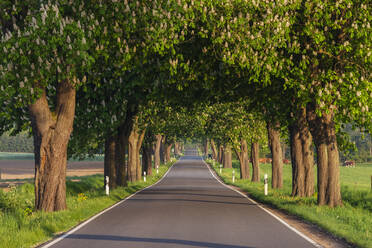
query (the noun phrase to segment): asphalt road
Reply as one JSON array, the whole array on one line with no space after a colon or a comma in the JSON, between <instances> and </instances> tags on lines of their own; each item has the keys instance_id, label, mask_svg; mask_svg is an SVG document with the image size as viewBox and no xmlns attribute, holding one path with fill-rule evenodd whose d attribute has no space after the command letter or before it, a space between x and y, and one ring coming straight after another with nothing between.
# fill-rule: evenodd
<instances>
[{"instance_id":1,"label":"asphalt road","mask_svg":"<svg viewBox=\"0 0 372 248\"><path fill-rule=\"evenodd\" d=\"M196 156L195 151L191 151L172 167L164 179L159 183L141 192L106 212L76 231L49 247L55 248L60 247L88 248L138 247L165 248L194 247L231 248L266 247L288 247L303 248L315 246L264 211L248 199L218 182L212 175L210 171L200 157Z\"/></svg>"}]
</instances>

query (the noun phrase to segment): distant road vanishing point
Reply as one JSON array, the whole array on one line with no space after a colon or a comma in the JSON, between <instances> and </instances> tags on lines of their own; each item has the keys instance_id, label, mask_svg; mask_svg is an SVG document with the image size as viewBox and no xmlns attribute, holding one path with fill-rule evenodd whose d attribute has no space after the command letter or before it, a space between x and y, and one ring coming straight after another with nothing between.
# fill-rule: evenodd
<instances>
[{"instance_id":1,"label":"distant road vanishing point","mask_svg":"<svg viewBox=\"0 0 372 248\"><path fill-rule=\"evenodd\" d=\"M86 224L41 247L59 248L65 247L84 248L109 248L138 247L161 248L202 247L218 248L283 247L305 248L318 246L304 236L297 233L281 222L263 210L253 202L220 183L212 174L209 168L195 150L189 150L170 170L166 176L157 184L142 191L100 215Z\"/></svg>"}]
</instances>

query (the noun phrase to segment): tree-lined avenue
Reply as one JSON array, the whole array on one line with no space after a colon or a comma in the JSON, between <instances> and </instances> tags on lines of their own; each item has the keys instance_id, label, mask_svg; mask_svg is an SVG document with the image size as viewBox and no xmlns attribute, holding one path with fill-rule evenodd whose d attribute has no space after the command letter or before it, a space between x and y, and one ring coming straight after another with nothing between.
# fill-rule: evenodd
<instances>
[{"instance_id":1,"label":"tree-lined avenue","mask_svg":"<svg viewBox=\"0 0 372 248\"><path fill-rule=\"evenodd\" d=\"M44 247L132 247L173 247L212 247L216 248L229 247L239 248L248 247L315 247L310 242L294 232L257 206L255 203L226 187L216 180L200 156L193 150L187 150L185 155L172 167L167 175L157 184L144 190L106 212L84 226L53 245Z\"/></svg>"}]
</instances>

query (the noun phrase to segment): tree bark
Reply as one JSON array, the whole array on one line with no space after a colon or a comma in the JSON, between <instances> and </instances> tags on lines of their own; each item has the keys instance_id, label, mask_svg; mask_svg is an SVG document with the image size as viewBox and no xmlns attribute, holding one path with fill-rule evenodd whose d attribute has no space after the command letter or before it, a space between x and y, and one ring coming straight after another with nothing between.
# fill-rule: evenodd
<instances>
[{"instance_id":1,"label":"tree bark","mask_svg":"<svg viewBox=\"0 0 372 248\"><path fill-rule=\"evenodd\" d=\"M314 193L314 164L313 143L313 139L309 129L309 127L307 123L300 129L300 135L302 148L302 152L303 164L305 169L304 174L305 184L304 182L305 190L305 196L308 197L312 196ZM306 115L306 110L304 109L302 110L305 115ZM303 119L306 121L306 118Z\"/></svg>"},{"instance_id":2,"label":"tree bark","mask_svg":"<svg viewBox=\"0 0 372 248\"><path fill-rule=\"evenodd\" d=\"M267 125L268 134L269 140L269 145L271 150L272 156L272 188L282 188L283 186L283 180L282 175L283 165L282 150L280 142L280 138L279 123L273 124L268 122Z\"/></svg>"},{"instance_id":3,"label":"tree bark","mask_svg":"<svg viewBox=\"0 0 372 248\"><path fill-rule=\"evenodd\" d=\"M291 142L292 170L292 196L304 197L308 197L313 195L314 191L314 174L313 170L314 162L312 144L312 136L309 129L306 117L306 109L302 107L297 114L296 119L289 129Z\"/></svg>"},{"instance_id":4,"label":"tree bark","mask_svg":"<svg viewBox=\"0 0 372 248\"><path fill-rule=\"evenodd\" d=\"M180 146L178 142L174 142L174 151L176 156L180 156L181 154L180 150Z\"/></svg>"},{"instance_id":5,"label":"tree bark","mask_svg":"<svg viewBox=\"0 0 372 248\"><path fill-rule=\"evenodd\" d=\"M226 145L224 149L223 162L223 168L232 168L232 158L231 147L230 145Z\"/></svg>"},{"instance_id":6,"label":"tree bark","mask_svg":"<svg viewBox=\"0 0 372 248\"><path fill-rule=\"evenodd\" d=\"M165 163L165 141L166 137L164 136L163 135L160 143L160 163L163 164Z\"/></svg>"},{"instance_id":7,"label":"tree bark","mask_svg":"<svg viewBox=\"0 0 372 248\"><path fill-rule=\"evenodd\" d=\"M155 168L159 167L161 162L160 156L161 152L161 147L162 137L159 133L157 136L156 134L156 141L154 155L154 164Z\"/></svg>"},{"instance_id":8,"label":"tree bark","mask_svg":"<svg viewBox=\"0 0 372 248\"><path fill-rule=\"evenodd\" d=\"M171 161L171 154L172 144L165 144L165 162L168 163Z\"/></svg>"},{"instance_id":9,"label":"tree bark","mask_svg":"<svg viewBox=\"0 0 372 248\"><path fill-rule=\"evenodd\" d=\"M297 196L301 197L305 196L305 174L303 162L302 150L302 146L301 142L299 129L297 125L294 124L289 128L290 138L291 157L292 171L292 196Z\"/></svg>"},{"instance_id":10,"label":"tree bark","mask_svg":"<svg viewBox=\"0 0 372 248\"><path fill-rule=\"evenodd\" d=\"M137 155L137 163L136 167L137 171L136 176L137 174L137 180L141 180L142 178L143 173L141 172L143 171L141 162L142 162L140 158L140 153L144 138L146 133L146 129L145 129L143 130L142 130L139 136L139 138L137 142L136 157Z\"/></svg>"},{"instance_id":11,"label":"tree bark","mask_svg":"<svg viewBox=\"0 0 372 248\"><path fill-rule=\"evenodd\" d=\"M203 150L204 155L207 159L209 148L208 143L208 139L206 139L208 138L204 139Z\"/></svg>"},{"instance_id":12,"label":"tree bark","mask_svg":"<svg viewBox=\"0 0 372 248\"><path fill-rule=\"evenodd\" d=\"M282 145L282 150L283 154L282 157L284 161L286 158L286 151L287 147L286 143L283 142Z\"/></svg>"},{"instance_id":13,"label":"tree bark","mask_svg":"<svg viewBox=\"0 0 372 248\"><path fill-rule=\"evenodd\" d=\"M343 205L342 204L339 177L340 173L339 168L339 154L336 136L336 132L335 127L333 121L333 116L328 115L326 118L328 124L327 126L327 130L329 141L327 145L328 163L328 184L326 194L326 204L332 207Z\"/></svg>"},{"instance_id":14,"label":"tree bark","mask_svg":"<svg viewBox=\"0 0 372 248\"><path fill-rule=\"evenodd\" d=\"M321 116L316 116L316 106L309 104L307 108L307 118L314 141L316 147L317 155L318 181L318 205L326 205L333 207L342 205L339 180L339 159L336 136L334 120L334 115L331 109L328 114L323 112Z\"/></svg>"},{"instance_id":15,"label":"tree bark","mask_svg":"<svg viewBox=\"0 0 372 248\"><path fill-rule=\"evenodd\" d=\"M66 203L66 178L67 150L68 142L72 131L75 112L76 89L67 81L58 83L55 113L50 110L46 95L44 88L41 97L29 106L29 110L34 141L35 165L35 209L49 212L63 210L67 208Z\"/></svg>"},{"instance_id":16,"label":"tree bark","mask_svg":"<svg viewBox=\"0 0 372 248\"><path fill-rule=\"evenodd\" d=\"M248 147L247 143L245 139L242 139L241 142L240 152L235 149L235 152L238 158L239 158L240 166L240 178L243 179L247 179L250 177L249 166L248 151Z\"/></svg>"},{"instance_id":17,"label":"tree bark","mask_svg":"<svg viewBox=\"0 0 372 248\"><path fill-rule=\"evenodd\" d=\"M115 154L116 177L115 175L116 180L116 184L123 187L127 186L126 174L127 172L127 164L125 160L125 156L128 151L128 135L129 131L132 127L133 123L130 116L130 118L126 118L125 122L118 128L118 133L115 142L115 149L114 156ZM127 116L129 115L127 112Z\"/></svg>"},{"instance_id":18,"label":"tree bark","mask_svg":"<svg viewBox=\"0 0 372 248\"><path fill-rule=\"evenodd\" d=\"M224 147L221 145L219 145L218 157L218 161L221 165L223 163L224 151Z\"/></svg>"},{"instance_id":19,"label":"tree bark","mask_svg":"<svg viewBox=\"0 0 372 248\"><path fill-rule=\"evenodd\" d=\"M218 159L218 153L216 145L213 139L211 139L211 147L213 159L216 160Z\"/></svg>"},{"instance_id":20,"label":"tree bark","mask_svg":"<svg viewBox=\"0 0 372 248\"><path fill-rule=\"evenodd\" d=\"M142 173L145 172L146 172L147 175L152 175L152 145L150 144L144 144L142 148Z\"/></svg>"},{"instance_id":21,"label":"tree bark","mask_svg":"<svg viewBox=\"0 0 372 248\"><path fill-rule=\"evenodd\" d=\"M133 126L128 139L128 163L127 180L131 182L137 181L141 179L141 169L139 153L143 141L144 135L144 131L140 133L140 131L138 125L138 117L135 117L134 120Z\"/></svg>"},{"instance_id":22,"label":"tree bark","mask_svg":"<svg viewBox=\"0 0 372 248\"><path fill-rule=\"evenodd\" d=\"M252 142L251 147L251 152L252 170L252 181L255 182L259 182L260 180L260 176L259 159L259 143L257 142Z\"/></svg>"},{"instance_id":23,"label":"tree bark","mask_svg":"<svg viewBox=\"0 0 372 248\"><path fill-rule=\"evenodd\" d=\"M109 187L112 189L116 188L117 184L115 183L117 182L116 175L117 177L116 170L115 151L117 138L112 136L106 138L105 145L104 169L104 177L108 176L109 178ZM106 185L106 179L105 181L105 187Z\"/></svg>"}]
</instances>

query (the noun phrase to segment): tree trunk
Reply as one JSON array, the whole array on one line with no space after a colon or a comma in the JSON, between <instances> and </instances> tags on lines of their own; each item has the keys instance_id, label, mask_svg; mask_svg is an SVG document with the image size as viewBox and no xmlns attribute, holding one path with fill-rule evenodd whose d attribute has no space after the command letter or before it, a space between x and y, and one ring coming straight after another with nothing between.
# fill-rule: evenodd
<instances>
[{"instance_id":1,"label":"tree trunk","mask_svg":"<svg viewBox=\"0 0 372 248\"><path fill-rule=\"evenodd\" d=\"M160 143L160 163L163 164L165 163L165 143L164 145L166 137L164 136L163 135Z\"/></svg>"},{"instance_id":2,"label":"tree trunk","mask_svg":"<svg viewBox=\"0 0 372 248\"><path fill-rule=\"evenodd\" d=\"M136 167L137 171L136 176L137 176L137 180L141 180L142 178L143 173L141 172L143 171L141 162L142 162L140 158L140 153L144 138L146 133L146 129L145 129L143 130L142 130L139 136L139 138L137 142L136 157L137 155L137 163Z\"/></svg>"},{"instance_id":3,"label":"tree trunk","mask_svg":"<svg viewBox=\"0 0 372 248\"><path fill-rule=\"evenodd\" d=\"M207 158L208 156L209 148L208 144L208 140L207 137L204 141L203 152L205 157Z\"/></svg>"},{"instance_id":4,"label":"tree trunk","mask_svg":"<svg viewBox=\"0 0 372 248\"><path fill-rule=\"evenodd\" d=\"M279 123L273 124L272 124L268 122L267 125L268 135L269 139L269 143L272 155L272 188L282 188L283 186L283 180L282 175L283 165L282 150L280 142L280 138Z\"/></svg>"},{"instance_id":5,"label":"tree trunk","mask_svg":"<svg viewBox=\"0 0 372 248\"><path fill-rule=\"evenodd\" d=\"M168 163L171 161L171 153L172 145L171 143L169 144L165 144L165 162Z\"/></svg>"},{"instance_id":6,"label":"tree trunk","mask_svg":"<svg viewBox=\"0 0 372 248\"><path fill-rule=\"evenodd\" d=\"M230 145L226 145L224 149L223 162L223 168L232 168L232 158L231 147Z\"/></svg>"},{"instance_id":7,"label":"tree trunk","mask_svg":"<svg viewBox=\"0 0 372 248\"><path fill-rule=\"evenodd\" d=\"M138 131L132 130L128 140L129 141L128 152L128 161L127 180L130 182L135 182L137 179L137 164L138 160L137 155L137 144L139 137Z\"/></svg>"},{"instance_id":8,"label":"tree trunk","mask_svg":"<svg viewBox=\"0 0 372 248\"><path fill-rule=\"evenodd\" d=\"M130 141L133 146L133 138L136 140L138 134L137 132L133 133L133 130L136 130L137 120L138 117L136 117L138 110L138 106L134 104L130 104L128 103L126 111L126 116L124 122L119 126L118 131L118 138L117 138L115 155L116 159L117 181L117 186L127 186L128 172L134 169L129 166L136 166L137 163L133 164L133 156L136 156L136 147L131 146Z\"/></svg>"},{"instance_id":9,"label":"tree trunk","mask_svg":"<svg viewBox=\"0 0 372 248\"><path fill-rule=\"evenodd\" d=\"M219 145L218 157L218 161L221 165L223 163L224 151L224 147L221 145Z\"/></svg>"},{"instance_id":10,"label":"tree trunk","mask_svg":"<svg viewBox=\"0 0 372 248\"><path fill-rule=\"evenodd\" d=\"M260 180L260 176L259 159L259 143L257 142L252 142L251 147L251 152L252 170L252 181L255 182L259 182Z\"/></svg>"},{"instance_id":11,"label":"tree trunk","mask_svg":"<svg viewBox=\"0 0 372 248\"><path fill-rule=\"evenodd\" d=\"M150 144L144 144L142 148L142 173L145 172L146 172L147 175L152 175L152 145Z\"/></svg>"},{"instance_id":12,"label":"tree trunk","mask_svg":"<svg viewBox=\"0 0 372 248\"><path fill-rule=\"evenodd\" d=\"M127 164L125 160L125 156L128 150L128 134L133 125L131 118L126 118L126 119L122 125L118 128L118 134L115 141L115 149L114 156L115 154L116 178L116 184L123 187L127 186L126 174L127 172Z\"/></svg>"},{"instance_id":13,"label":"tree trunk","mask_svg":"<svg viewBox=\"0 0 372 248\"><path fill-rule=\"evenodd\" d=\"M304 175L305 183L304 181L305 191L305 196L308 197L312 196L314 193L314 164L313 143L313 139L306 121L306 117L303 118L306 123L300 130L300 136L302 148L302 153L303 163L305 171L304 170ZM301 110L303 111L304 115L306 115L306 111L305 109Z\"/></svg>"},{"instance_id":14,"label":"tree trunk","mask_svg":"<svg viewBox=\"0 0 372 248\"><path fill-rule=\"evenodd\" d=\"M302 150L302 146L300 138L300 134L298 126L294 124L289 128L290 138L291 155L292 173L292 196L297 196L301 197L305 196L305 174L303 162Z\"/></svg>"},{"instance_id":15,"label":"tree trunk","mask_svg":"<svg viewBox=\"0 0 372 248\"><path fill-rule=\"evenodd\" d=\"M140 131L138 128L138 117L135 117L134 120L133 126L128 139L128 166L127 177L128 181L133 182L141 179L141 169L139 153L143 141L144 133L145 132L139 133Z\"/></svg>"},{"instance_id":16,"label":"tree trunk","mask_svg":"<svg viewBox=\"0 0 372 248\"><path fill-rule=\"evenodd\" d=\"M339 154L336 136L336 132L335 127L333 121L333 116L327 116L327 130L329 141L327 145L328 161L328 184L326 194L326 201L327 205L333 207L342 205L342 201L341 197L339 177L340 173L339 168Z\"/></svg>"},{"instance_id":17,"label":"tree trunk","mask_svg":"<svg viewBox=\"0 0 372 248\"><path fill-rule=\"evenodd\" d=\"M157 136L156 134L156 141L154 155L154 164L155 168L159 167L161 162L161 157L160 159L161 155L160 156L161 152L161 147L162 137L159 133Z\"/></svg>"},{"instance_id":18,"label":"tree trunk","mask_svg":"<svg viewBox=\"0 0 372 248\"><path fill-rule=\"evenodd\" d=\"M213 159L216 160L218 159L218 153L216 145L213 139L211 139L211 147Z\"/></svg>"},{"instance_id":19,"label":"tree trunk","mask_svg":"<svg viewBox=\"0 0 372 248\"><path fill-rule=\"evenodd\" d=\"M284 161L286 158L286 151L287 147L286 143L283 142L282 145L282 150L283 154L282 157Z\"/></svg>"},{"instance_id":20,"label":"tree trunk","mask_svg":"<svg viewBox=\"0 0 372 248\"><path fill-rule=\"evenodd\" d=\"M330 109L329 113L323 113L320 117L316 115L315 106L309 105L307 109L307 117L309 124L311 133L313 137L317 152L318 183L318 205L326 205L333 207L342 205L339 180L339 159L335 129L333 112Z\"/></svg>"},{"instance_id":21,"label":"tree trunk","mask_svg":"<svg viewBox=\"0 0 372 248\"><path fill-rule=\"evenodd\" d=\"M41 97L29 106L29 110L34 140L35 166L35 209L51 212L49 211L57 211L66 209L66 178L67 150L68 142L72 131L75 112L75 106L76 90L67 80L58 84L57 91L57 95L55 112L51 112L44 88Z\"/></svg>"},{"instance_id":22,"label":"tree trunk","mask_svg":"<svg viewBox=\"0 0 372 248\"><path fill-rule=\"evenodd\" d=\"M178 142L174 142L174 151L176 156L180 156L181 152L180 151L180 146Z\"/></svg>"},{"instance_id":23,"label":"tree trunk","mask_svg":"<svg viewBox=\"0 0 372 248\"><path fill-rule=\"evenodd\" d=\"M241 144L240 151L235 150L236 154L239 159L240 165L240 178L243 179L248 179L250 176L249 167L248 150L248 146L246 140L242 139L241 142Z\"/></svg>"},{"instance_id":24,"label":"tree trunk","mask_svg":"<svg viewBox=\"0 0 372 248\"><path fill-rule=\"evenodd\" d=\"M117 184L115 183L117 182L116 175L117 177L116 170L115 152L116 144L116 137L111 136L106 138L105 145L104 169L104 177L108 176L109 178L109 187L112 189L116 188ZM105 187L106 185L106 179L105 181Z\"/></svg>"},{"instance_id":25,"label":"tree trunk","mask_svg":"<svg viewBox=\"0 0 372 248\"><path fill-rule=\"evenodd\" d=\"M292 196L304 197L306 196L308 197L313 195L314 191L314 181L313 168L314 162L312 144L312 136L309 129L306 117L306 111L304 108L299 110L295 122L291 125L290 130L291 147L292 165Z\"/></svg>"}]
</instances>

